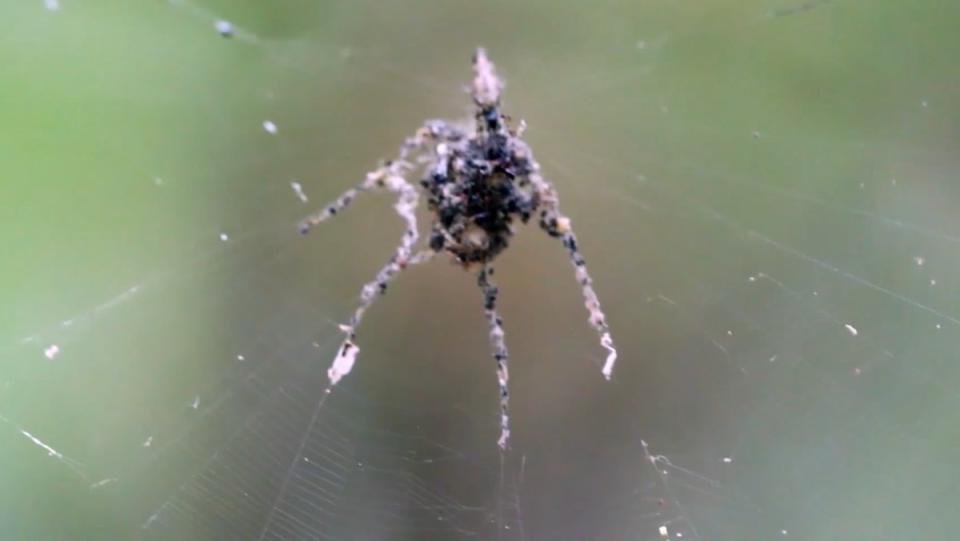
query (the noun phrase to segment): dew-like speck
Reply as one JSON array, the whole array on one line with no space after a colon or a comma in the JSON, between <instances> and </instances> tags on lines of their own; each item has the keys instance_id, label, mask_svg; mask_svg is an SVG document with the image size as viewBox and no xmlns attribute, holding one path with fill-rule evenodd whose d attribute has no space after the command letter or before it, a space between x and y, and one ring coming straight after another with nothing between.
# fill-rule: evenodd
<instances>
[{"instance_id":1,"label":"dew-like speck","mask_svg":"<svg viewBox=\"0 0 960 541\"><path fill-rule=\"evenodd\" d=\"M52 344L44 350L44 356L48 359L52 360L60 353L60 349L58 345Z\"/></svg>"},{"instance_id":2,"label":"dew-like speck","mask_svg":"<svg viewBox=\"0 0 960 541\"><path fill-rule=\"evenodd\" d=\"M857 328L856 328L852 325L848 323L849 324L844 324L844 326L847 331L850 335L855 337L858 336L859 332Z\"/></svg>"},{"instance_id":3,"label":"dew-like speck","mask_svg":"<svg viewBox=\"0 0 960 541\"><path fill-rule=\"evenodd\" d=\"M265 120L262 124L264 130L270 134L273 135L277 134L278 130L277 125L273 122L269 120Z\"/></svg>"},{"instance_id":4,"label":"dew-like speck","mask_svg":"<svg viewBox=\"0 0 960 541\"><path fill-rule=\"evenodd\" d=\"M229 235L226 233L220 233L219 238L221 241L225 242L229 240Z\"/></svg>"},{"instance_id":5,"label":"dew-like speck","mask_svg":"<svg viewBox=\"0 0 960 541\"><path fill-rule=\"evenodd\" d=\"M221 36L226 37L232 37L234 32L233 25L229 21L223 20L219 20L215 22L215 27L217 31Z\"/></svg>"},{"instance_id":6,"label":"dew-like speck","mask_svg":"<svg viewBox=\"0 0 960 541\"><path fill-rule=\"evenodd\" d=\"M308 198L305 193L301 184L296 181L292 181L290 184L295 194L300 201L305 203L308 202Z\"/></svg>"}]
</instances>

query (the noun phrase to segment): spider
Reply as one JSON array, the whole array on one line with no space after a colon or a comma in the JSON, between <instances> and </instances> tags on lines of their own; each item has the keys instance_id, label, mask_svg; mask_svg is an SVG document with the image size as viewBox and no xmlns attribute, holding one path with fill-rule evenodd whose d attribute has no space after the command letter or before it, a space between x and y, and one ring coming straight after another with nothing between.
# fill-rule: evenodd
<instances>
[{"instance_id":1,"label":"spider","mask_svg":"<svg viewBox=\"0 0 960 541\"><path fill-rule=\"evenodd\" d=\"M494 259L509 246L516 220L526 224L533 216L549 236L560 239L568 253L581 288L590 323L600 336L600 343L608 352L602 371L604 378L610 379L618 355L569 218L560 213L558 196L552 184L543 178L530 147L521 138L525 123L512 130L500 107L500 97L503 86L484 50L480 47L473 56L474 79L470 90L475 108L475 125L468 130L441 120L430 120L404 141L396 158L369 172L360 184L348 190L318 212L302 221L300 229L303 234L347 208L360 193L385 188L396 196L395 210L405 222L406 228L393 255L372 280L363 286L358 304L348 324L339 327L346 335L328 371L331 388L350 372L357 358L356 332L365 313L399 273L410 265L424 262L437 253L446 252L465 269L477 269L477 283L483 294L483 303L499 387L500 426L499 447L506 451L510 435L508 404L508 354L502 320L496 309L498 289L492 280ZM406 179L417 170L422 172L421 186L433 219L426 250L413 251L420 237L416 214L421 193Z\"/></svg>"}]
</instances>

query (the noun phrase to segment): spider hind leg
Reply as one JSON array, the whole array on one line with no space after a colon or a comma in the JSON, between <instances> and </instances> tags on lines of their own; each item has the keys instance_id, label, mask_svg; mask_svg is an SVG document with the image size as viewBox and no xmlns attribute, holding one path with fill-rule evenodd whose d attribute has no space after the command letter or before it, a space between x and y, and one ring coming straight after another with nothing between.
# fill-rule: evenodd
<instances>
[{"instance_id":1,"label":"spider hind leg","mask_svg":"<svg viewBox=\"0 0 960 541\"><path fill-rule=\"evenodd\" d=\"M500 436L497 443L500 449L506 451L510 436L509 417L509 393L508 350L506 344L502 321L496 309L496 303L498 295L498 288L488 279L493 273L493 268L485 267L478 273L478 286L482 289L484 297L484 310L490 328L489 337L494 359L497 365L496 371L499 389L500 423Z\"/></svg>"}]
</instances>

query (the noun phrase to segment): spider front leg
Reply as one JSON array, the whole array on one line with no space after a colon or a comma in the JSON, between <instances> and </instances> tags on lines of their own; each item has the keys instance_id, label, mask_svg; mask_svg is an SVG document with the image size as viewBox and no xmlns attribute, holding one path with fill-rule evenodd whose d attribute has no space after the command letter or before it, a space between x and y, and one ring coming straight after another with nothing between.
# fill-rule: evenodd
<instances>
[{"instance_id":1,"label":"spider front leg","mask_svg":"<svg viewBox=\"0 0 960 541\"><path fill-rule=\"evenodd\" d=\"M585 306L589 314L589 321L600 336L600 343L608 352L602 371L603 376L608 380L612 377L612 373L617 359L617 352L598 298L592 286L593 283L586 266L586 262L580 252L576 237L572 229L570 219L558 212L553 204L553 208L549 208L541 213L540 225L551 237L559 237L567 250L575 270L575 276L581 287Z\"/></svg>"},{"instance_id":2,"label":"spider front leg","mask_svg":"<svg viewBox=\"0 0 960 541\"><path fill-rule=\"evenodd\" d=\"M403 172L411 166L405 161L410 152L422 150L427 143L437 138L447 136L442 130L446 129L445 125L437 123L428 123L422 127L412 136L407 138L401 147L396 160L389 162L367 174L364 180L356 186L347 190L336 199L327 205L321 210L301 221L300 226L300 232L305 235L314 227L346 209L356 198L360 193L383 187L391 188L386 184L389 176L402 176Z\"/></svg>"},{"instance_id":3,"label":"spider front leg","mask_svg":"<svg viewBox=\"0 0 960 541\"><path fill-rule=\"evenodd\" d=\"M389 172L379 182L398 197L394 207L396 211L407 224L399 244L390 260L380 270L374 279L363 286L360 296L360 302L348 324L340 326L346 336L331 366L328 370L328 375L331 385L335 385L351 371L359 351L355 342L357 329L366 311L375 301L378 296L385 293L388 285L407 265L420 263L430 258L433 252L422 252L412 256L412 250L419 238L415 211L419 201L419 195L415 188L397 172Z\"/></svg>"},{"instance_id":4,"label":"spider front leg","mask_svg":"<svg viewBox=\"0 0 960 541\"><path fill-rule=\"evenodd\" d=\"M494 359L497 364L497 375L500 399L500 426L501 432L498 441L498 445L502 450L506 450L510 435L508 410L509 400L508 384L509 380L508 363L508 353L501 319L496 310L496 303L499 289L488 279L493 273L492 267L485 267L478 273L478 286L482 289L484 297L484 309L490 330L489 337Z\"/></svg>"}]
</instances>

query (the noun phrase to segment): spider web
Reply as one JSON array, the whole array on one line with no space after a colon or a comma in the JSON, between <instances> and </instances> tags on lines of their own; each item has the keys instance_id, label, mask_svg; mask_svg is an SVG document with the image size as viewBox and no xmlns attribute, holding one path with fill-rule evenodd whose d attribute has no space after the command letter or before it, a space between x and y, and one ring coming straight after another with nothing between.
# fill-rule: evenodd
<instances>
[{"instance_id":1,"label":"spider web","mask_svg":"<svg viewBox=\"0 0 960 541\"><path fill-rule=\"evenodd\" d=\"M956 39L949 8L888 2L715 2L708 5L539 3L447 4L286 0L268 3L172 0L119 7L97 2L37 1L1 8L0 57L11 82L0 97L10 128L2 137L5 268L0 363L0 515L9 539L192 539L951 539L960 472L955 455L960 311L957 157ZM328 394L326 372L360 287L388 257L402 230L385 197L369 196L307 237L297 235L296 222L361 178L427 118L467 118L470 50L486 45L507 83L505 111L531 126L526 135L574 222L621 355L612 383L600 376L602 358L562 248L530 227L496 263L511 363L511 449L498 453L496 385L475 278L438 260L403 274L360 329L356 370Z\"/></svg>"}]
</instances>

